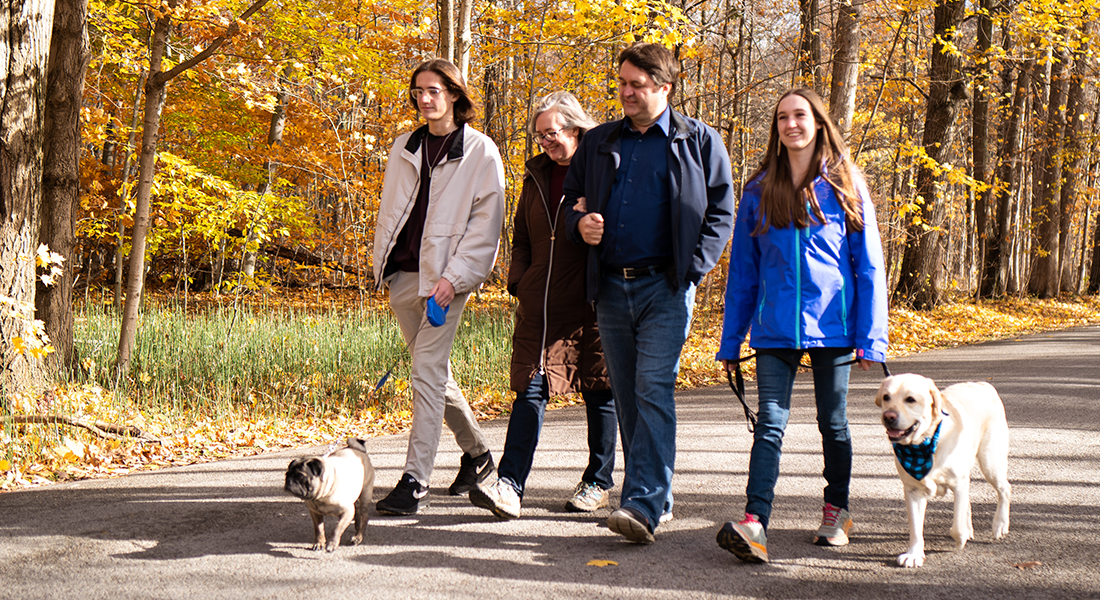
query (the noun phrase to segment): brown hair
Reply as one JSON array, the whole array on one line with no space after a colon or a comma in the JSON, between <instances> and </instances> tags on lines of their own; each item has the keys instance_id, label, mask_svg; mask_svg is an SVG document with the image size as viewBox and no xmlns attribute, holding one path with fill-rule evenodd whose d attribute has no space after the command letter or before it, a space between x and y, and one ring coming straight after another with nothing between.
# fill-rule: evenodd
<instances>
[{"instance_id":1,"label":"brown hair","mask_svg":"<svg viewBox=\"0 0 1100 600\"><path fill-rule=\"evenodd\" d=\"M446 59L437 58L423 62L414 70L410 79L409 90L416 88L416 77L423 72L431 72L436 74L441 78L446 89L457 96L453 106L454 121L459 125L477 120L477 106L470 96L463 78L457 67ZM419 112L417 100L413 99L410 94L408 100L413 109Z\"/></svg>"},{"instance_id":2,"label":"brown hair","mask_svg":"<svg viewBox=\"0 0 1100 600\"><path fill-rule=\"evenodd\" d=\"M680 72L680 66L678 61L671 51L663 45L652 43L637 42L623 49L617 57L617 61L620 68L624 62L628 62L645 72L654 82L658 86L671 84L669 96L674 96Z\"/></svg>"},{"instance_id":3,"label":"brown hair","mask_svg":"<svg viewBox=\"0 0 1100 600\"><path fill-rule=\"evenodd\" d=\"M848 158L848 150L838 129L826 110L820 97L810 88L798 88L785 93L776 104L771 125L770 137L764 159L749 180L759 179L761 193L757 224L752 236L764 234L771 227L784 228L792 223L798 228L807 227L815 221L823 225L825 219L813 189L813 181L820 175L834 188L838 202L845 213L848 229L862 231L864 227L861 198L856 190L857 182L863 178L860 169ZM793 184L789 155L779 138L777 111L779 104L790 95L798 95L809 103L815 122L820 126L815 135L815 145L809 169L801 182Z\"/></svg>"}]
</instances>

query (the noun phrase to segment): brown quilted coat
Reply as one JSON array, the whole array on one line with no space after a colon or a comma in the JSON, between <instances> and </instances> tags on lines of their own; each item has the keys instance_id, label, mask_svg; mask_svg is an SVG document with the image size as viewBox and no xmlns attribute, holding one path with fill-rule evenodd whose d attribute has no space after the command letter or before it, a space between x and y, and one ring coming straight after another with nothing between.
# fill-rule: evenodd
<instances>
[{"instance_id":1,"label":"brown quilted coat","mask_svg":"<svg viewBox=\"0 0 1100 600\"><path fill-rule=\"evenodd\" d=\"M596 314L585 298L585 262L588 248L579 246L568 239L565 232L565 214L556 214L556 224L552 226L547 199L553 162L546 154L539 154L528 161L520 199L515 213L512 253L507 290L519 300L514 331L511 367L511 389L518 392L526 390L534 374L542 367L548 381L551 395L611 389L596 323Z\"/></svg>"}]
</instances>

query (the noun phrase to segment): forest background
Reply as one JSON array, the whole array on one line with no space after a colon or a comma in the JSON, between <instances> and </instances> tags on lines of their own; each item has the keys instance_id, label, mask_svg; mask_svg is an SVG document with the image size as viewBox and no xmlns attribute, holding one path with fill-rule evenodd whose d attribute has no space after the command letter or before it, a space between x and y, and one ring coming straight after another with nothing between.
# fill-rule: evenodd
<instances>
[{"instance_id":1,"label":"forest background","mask_svg":"<svg viewBox=\"0 0 1100 600\"><path fill-rule=\"evenodd\" d=\"M619 118L615 58L622 46L638 39L670 46L682 63L682 78L672 105L723 133L739 187L760 162L777 96L793 86L812 86L826 99L872 189L890 271L892 355L1022 331L1098 320L1100 231L1095 223L1100 137L1094 31L1099 0L681 0L485 0L228 1L7 0L0 23L3 74L0 257L0 344L4 345L0 489L125 471L401 429L410 418L400 339L370 275L370 245L386 156L395 136L418 125L405 97L410 71L425 58L444 55L459 64L481 109L476 126L497 142L505 163L509 217L514 210L526 162L538 149L524 129L533 103L549 91L569 89L599 121ZM497 269L470 306L456 351L460 381L482 415L506 411L512 301L501 291L509 263L511 218L507 218ZM693 334L683 358L683 385L718 383L712 359L720 322L725 262L701 282Z\"/></svg>"}]
</instances>

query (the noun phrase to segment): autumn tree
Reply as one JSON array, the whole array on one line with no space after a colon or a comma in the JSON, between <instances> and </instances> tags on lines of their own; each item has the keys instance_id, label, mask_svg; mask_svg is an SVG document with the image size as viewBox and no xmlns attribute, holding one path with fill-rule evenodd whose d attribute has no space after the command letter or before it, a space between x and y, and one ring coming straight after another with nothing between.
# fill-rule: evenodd
<instances>
[{"instance_id":1,"label":"autumn tree","mask_svg":"<svg viewBox=\"0 0 1100 600\"><path fill-rule=\"evenodd\" d=\"M47 76L43 163L42 200L40 206L39 244L64 257L72 257L75 243L74 215L79 203L80 112L85 70L90 58L86 30L87 0L57 0L55 11ZM73 271L71 260L64 267L61 275L48 286L40 283L35 298L36 316L44 322L46 332L55 350L47 358L47 368L54 374L63 368L70 369L74 366L72 297Z\"/></svg>"},{"instance_id":2,"label":"autumn tree","mask_svg":"<svg viewBox=\"0 0 1100 600\"><path fill-rule=\"evenodd\" d=\"M965 5L964 0L941 0L934 9L934 27L929 70L929 91L926 104L922 148L925 155L917 167L916 203L920 208L906 230L906 248L903 256L900 275L894 294L895 299L918 308L935 307L941 300L941 278L943 274L940 243L947 199L943 195L942 171L948 167L955 138L957 114L968 93L961 72L961 57L954 46Z\"/></svg>"},{"instance_id":3,"label":"autumn tree","mask_svg":"<svg viewBox=\"0 0 1100 600\"><path fill-rule=\"evenodd\" d=\"M120 374L128 374L137 325L137 318L144 284L145 238L149 225L149 206L156 161L157 141L162 109L164 105L168 82L215 53L239 28L238 22L246 20L266 4L268 0L257 0L229 25L226 31L198 53L167 71L162 70L173 14L179 7L179 0L169 0L168 9L157 18L150 46L149 74L145 87L145 98L139 181L136 193L136 207L129 264L129 271L116 366Z\"/></svg>"}]
</instances>

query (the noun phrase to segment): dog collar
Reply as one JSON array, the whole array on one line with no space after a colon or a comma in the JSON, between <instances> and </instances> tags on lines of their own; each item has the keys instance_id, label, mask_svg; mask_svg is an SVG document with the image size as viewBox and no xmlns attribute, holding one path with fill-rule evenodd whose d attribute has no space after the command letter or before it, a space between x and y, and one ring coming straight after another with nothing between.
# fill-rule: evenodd
<instances>
[{"instance_id":1,"label":"dog collar","mask_svg":"<svg viewBox=\"0 0 1100 600\"><path fill-rule=\"evenodd\" d=\"M913 445L894 443L893 448L898 461L906 472L919 481L923 479L932 468L934 455L938 444L938 440L942 423L941 419L932 437L919 444Z\"/></svg>"}]
</instances>

